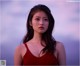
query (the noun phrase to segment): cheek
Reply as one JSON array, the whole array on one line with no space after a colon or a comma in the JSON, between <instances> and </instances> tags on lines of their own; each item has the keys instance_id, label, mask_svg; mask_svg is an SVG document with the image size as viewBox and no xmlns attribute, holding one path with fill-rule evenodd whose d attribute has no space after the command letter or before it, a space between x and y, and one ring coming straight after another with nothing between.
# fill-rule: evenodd
<instances>
[{"instance_id":1,"label":"cheek","mask_svg":"<svg viewBox=\"0 0 80 66\"><path fill-rule=\"evenodd\" d=\"M37 25L37 24L34 20L32 23L32 26L36 27Z\"/></svg>"},{"instance_id":2,"label":"cheek","mask_svg":"<svg viewBox=\"0 0 80 66\"><path fill-rule=\"evenodd\" d=\"M45 24L46 28L48 28L49 24L49 22Z\"/></svg>"},{"instance_id":3,"label":"cheek","mask_svg":"<svg viewBox=\"0 0 80 66\"><path fill-rule=\"evenodd\" d=\"M32 26L34 30L37 26L38 25L34 22L32 22Z\"/></svg>"}]
</instances>

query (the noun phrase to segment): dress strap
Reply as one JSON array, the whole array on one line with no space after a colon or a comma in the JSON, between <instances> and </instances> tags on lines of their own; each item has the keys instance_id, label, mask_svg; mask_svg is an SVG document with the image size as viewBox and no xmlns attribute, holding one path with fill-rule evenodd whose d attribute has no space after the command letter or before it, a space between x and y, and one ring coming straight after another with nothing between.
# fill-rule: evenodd
<instances>
[{"instance_id":1,"label":"dress strap","mask_svg":"<svg viewBox=\"0 0 80 66\"><path fill-rule=\"evenodd\" d=\"M25 46L28 54L30 51L26 43L24 43Z\"/></svg>"},{"instance_id":2,"label":"dress strap","mask_svg":"<svg viewBox=\"0 0 80 66\"><path fill-rule=\"evenodd\" d=\"M25 44L26 49L28 49L27 45L26 44L25 42L24 46Z\"/></svg>"}]
</instances>

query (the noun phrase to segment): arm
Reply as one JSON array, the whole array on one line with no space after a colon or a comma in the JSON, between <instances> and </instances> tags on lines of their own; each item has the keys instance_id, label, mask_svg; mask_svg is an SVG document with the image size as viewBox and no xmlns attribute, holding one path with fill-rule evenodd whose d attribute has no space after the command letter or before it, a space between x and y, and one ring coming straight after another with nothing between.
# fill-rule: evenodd
<instances>
[{"instance_id":1,"label":"arm","mask_svg":"<svg viewBox=\"0 0 80 66\"><path fill-rule=\"evenodd\" d=\"M14 57L14 66L20 66L22 61L21 53L21 49L19 45L15 50Z\"/></svg>"},{"instance_id":2,"label":"arm","mask_svg":"<svg viewBox=\"0 0 80 66\"><path fill-rule=\"evenodd\" d=\"M58 56L59 64L62 65L66 65L66 56L65 49L63 44L59 42L57 45Z\"/></svg>"}]
</instances>

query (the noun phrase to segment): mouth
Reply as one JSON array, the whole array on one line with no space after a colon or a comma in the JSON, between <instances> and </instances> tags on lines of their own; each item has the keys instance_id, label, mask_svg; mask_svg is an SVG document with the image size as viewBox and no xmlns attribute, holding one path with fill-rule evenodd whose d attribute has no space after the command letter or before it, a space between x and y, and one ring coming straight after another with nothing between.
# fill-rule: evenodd
<instances>
[{"instance_id":1,"label":"mouth","mask_svg":"<svg viewBox=\"0 0 80 66\"><path fill-rule=\"evenodd\" d=\"M39 27L39 29L44 29L44 27Z\"/></svg>"}]
</instances>

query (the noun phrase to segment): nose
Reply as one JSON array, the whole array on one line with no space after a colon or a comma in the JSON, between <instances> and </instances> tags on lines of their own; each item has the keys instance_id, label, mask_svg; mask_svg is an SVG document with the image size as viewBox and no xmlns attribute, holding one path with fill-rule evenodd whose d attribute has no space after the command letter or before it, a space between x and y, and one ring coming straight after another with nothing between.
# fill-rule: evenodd
<instances>
[{"instance_id":1,"label":"nose","mask_svg":"<svg viewBox=\"0 0 80 66\"><path fill-rule=\"evenodd\" d=\"M40 20L39 24L43 25L44 23L44 21L42 20Z\"/></svg>"}]
</instances>

